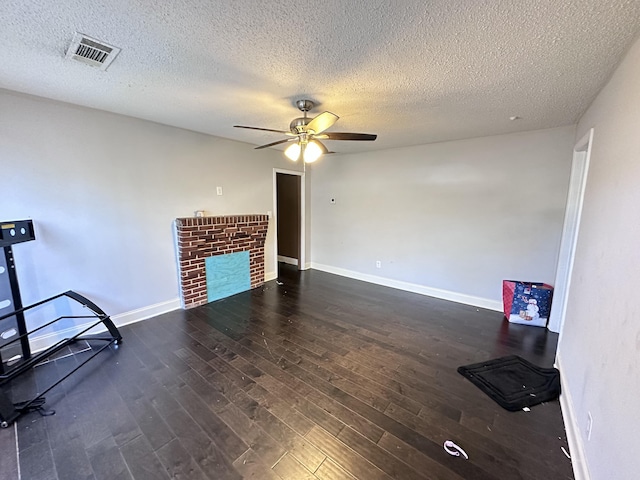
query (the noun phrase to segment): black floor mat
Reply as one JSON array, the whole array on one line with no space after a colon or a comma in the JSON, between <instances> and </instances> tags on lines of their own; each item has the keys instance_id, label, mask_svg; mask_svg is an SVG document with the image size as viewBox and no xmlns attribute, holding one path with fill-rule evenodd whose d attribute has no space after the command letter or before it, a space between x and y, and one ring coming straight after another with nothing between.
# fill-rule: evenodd
<instances>
[{"instance_id":1,"label":"black floor mat","mask_svg":"<svg viewBox=\"0 0 640 480\"><path fill-rule=\"evenodd\" d=\"M473 383L501 406L510 411L515 411L557 398L560 393L560 375L558 370L554 368L541 368L517 356L513 355L475 364L460 367L456 370Z\"/></svg>"}]
</instances>

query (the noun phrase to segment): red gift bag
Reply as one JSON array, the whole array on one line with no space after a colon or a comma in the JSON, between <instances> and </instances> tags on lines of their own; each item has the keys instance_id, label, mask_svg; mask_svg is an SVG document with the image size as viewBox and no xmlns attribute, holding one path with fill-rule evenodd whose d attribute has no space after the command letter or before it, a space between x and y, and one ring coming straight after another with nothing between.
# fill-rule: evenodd
<instances>
[{"instance_id":1,"label":"red gift bag","mask_svg":"<svg viewBox=\"0 0 640 480\"><path fill-rule=\"evenodd\" d=\"M504 315L510 322L545 327L548 321L550 311L553 292L553 286L543 283L503 280L503 299Z\"/></svg>"}]
</instances>

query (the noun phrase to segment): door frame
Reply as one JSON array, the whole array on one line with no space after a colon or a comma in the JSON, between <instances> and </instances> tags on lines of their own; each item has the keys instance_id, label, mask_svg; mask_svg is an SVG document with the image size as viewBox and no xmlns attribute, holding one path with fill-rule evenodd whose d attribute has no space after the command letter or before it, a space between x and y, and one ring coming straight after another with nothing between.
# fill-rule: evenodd
<instances>
[{"instance_id":1,"label":"door frame","mask_svg":"<svg viewBox=\"0 0 640 480\"><path fill-rule=\"evenodd\" d=\"M295 175L300 177L300 241L299 250L298 269L303 270L307 269L305 244L306 246L306 220L305 183L306 175L304 171L289 170L278 168L273 168L273 208L275 224L274 233L274 245L273 249L274 261L274 270L277 275L278 269L278 261L277 216L277 174Z\"/></svg>"},{"instance_id":2,"label":"door frame","mask_svg":"<svg viewBox=\"0 0 640 480\"><path fill-rule=\"evenodd\" d=\"M579 232L593 140L594 130L592 127L574 146L567 202L558 258L555 282L554 297L550 314L548 329L557 333L561 333L567 310L567 301L569 296L576 250Z\"/></svg>"}]
</instances>

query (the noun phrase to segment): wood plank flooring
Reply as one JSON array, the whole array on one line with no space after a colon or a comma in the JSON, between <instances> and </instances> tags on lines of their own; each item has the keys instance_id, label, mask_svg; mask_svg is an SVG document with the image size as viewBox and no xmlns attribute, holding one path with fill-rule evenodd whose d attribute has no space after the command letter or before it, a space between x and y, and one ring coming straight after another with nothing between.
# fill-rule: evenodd
<instances>
[{"instance_id":1,"label":"wood plank flooring","mask_svg":"<svg viewBox=\"0 0 640 480\"><path fill-rule=\"evenodd\" d=\"M557 335L540 328L508 324L499 313L373 285L317 271L298 272L281 265L280 285L270 281L262 288L187 311L177 311L120 329L125 343L107 351L47 396L47 407L57 410L56 416L24 415L17 424L22 479L256 479L313 480L440 479L445 480L572 479L572 466L559 447L568 449L558 401L533 407L530 412L506 412L455 371L458 366L515 353L545 368L553 363ZM86 352L45 364L12 385L16 402L79 362ZM468 452L469 460L448 455L441 445L450 438ZM0 473L1 478L11 479L15 473L10 467ZM9 431L0 431L0 445L7 445Z\"/></svg>"}]
</instances>

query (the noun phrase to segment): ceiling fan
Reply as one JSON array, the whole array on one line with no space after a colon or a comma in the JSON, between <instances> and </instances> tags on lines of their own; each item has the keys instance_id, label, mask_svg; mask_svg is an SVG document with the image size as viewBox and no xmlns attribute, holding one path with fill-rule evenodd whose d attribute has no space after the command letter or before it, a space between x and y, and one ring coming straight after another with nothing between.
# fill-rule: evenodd
<instances>
[{"instance_id":1,"label":"ceiling fan","mask_svg":"<svg viewBox=\"0 0 640 480\"><path fill-rule=\"evenodd\" d=\"M311 100L304 99L296 101L297 108L303 112L303 117L299 117L292 120L289 126L290 131L237 125L233 125L236 128L240 128L285 134L291 137L256 147L256 149L262 149L289 142L294 142L284 150L285 155L294 162L302 158L305 163L312 163L325 154L331 153L320 140L341 140L374 141L378 136L374 134L353 133L326 132L340 117L330 112L326 111L313 118L307 117L307 112L315 106Z\"/></svg>"}]
</instances>

